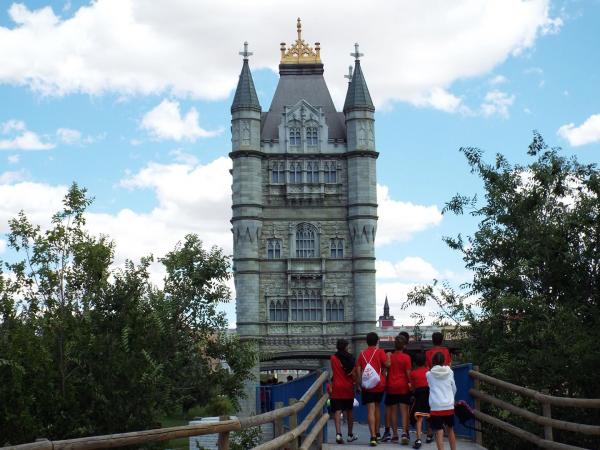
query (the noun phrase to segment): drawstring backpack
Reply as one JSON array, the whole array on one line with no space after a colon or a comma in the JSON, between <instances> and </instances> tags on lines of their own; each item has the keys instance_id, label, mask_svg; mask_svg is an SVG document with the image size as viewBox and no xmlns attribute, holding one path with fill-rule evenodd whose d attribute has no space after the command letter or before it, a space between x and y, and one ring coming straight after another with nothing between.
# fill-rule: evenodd
<instances>
[{"instance_id":1,"label":"drawstring backpack","mask_svg":"<svg viewBox=\"0 0 600 450\"><path fill-rule=\"evenodd\" d=\"M362 352L362 356L366 363L365 369L363 370L361 382L362 386L366 389L371 389L375 387L379 384L380 380L380 376L378 372L374 369L372 365L370 364L374 356L377 352L377 349L375 349L368 362Z\"/></svg>"}]
</instances>

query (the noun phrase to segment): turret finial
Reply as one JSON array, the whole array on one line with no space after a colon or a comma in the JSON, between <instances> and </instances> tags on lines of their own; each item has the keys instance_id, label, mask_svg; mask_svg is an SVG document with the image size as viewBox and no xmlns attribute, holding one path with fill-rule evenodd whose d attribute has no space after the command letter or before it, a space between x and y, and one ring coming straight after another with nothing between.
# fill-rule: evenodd
<instances>
[{"instance_id":1,"label":"turret finial","mask_svg":"<svg viewBox=\"0 0 600 450\"><path fill-rule=\"evenodd\" d=\"M321 64L320 55L320 43L316 41L314 49L302 39L302 27L301 20L298 16L297 21L297 40L287 49L284 41L280 45L281 57L280 64Z\"/></svg>"},{"instance_id":2,"label":"turret finial","mask_svg":"<svg viewBox=\"0 0 600 450\"><path fill-rule=\"evenodd\" d=\"M359 44L357 43L354 44L355 50L355 52L349 55L354 57L356 61L359 61L360 57L363 56L364 56L364 54L359 52Z\"/></svg>"},{"instance_id":3,"label":"turret finial","mask_svg":"<svg viewBox=\"0 0 600 450\"><path fill-rule=\"evenodd\" d=\"M350 65L348 68L348 74L343 77L347 78L349 83L351 82L353 75L353 66Z\"/></svg>"},{"instance_id":4,"label":"turret finial","mask_svg":"<svg viewBox=\"0 0 600 450\"><path fill-rule=\"evenodd\" d=\"M248 61L248 57L252 55L253 55L253 53L248 51L248 43L246 40L244 43L244 50L241 52L238 54L244 57L243 59Z\"/></svg>"},{"instance_id":5,"label":"turret finial","mask_svg":"<svg viewBox=\"0 0 600 450\"><path fill-rule=\"evenodd\" d=\"M301 20L299 16L297 19L297 28L298 40L302 40L301 33L302 33L302 29Z\"/></svg>"}]
</instances>

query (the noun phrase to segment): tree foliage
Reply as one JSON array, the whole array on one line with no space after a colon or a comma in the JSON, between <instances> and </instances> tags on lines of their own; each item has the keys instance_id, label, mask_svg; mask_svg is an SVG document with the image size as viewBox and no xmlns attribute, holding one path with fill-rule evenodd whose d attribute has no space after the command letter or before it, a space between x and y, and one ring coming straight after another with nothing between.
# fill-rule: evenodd
<instances>
[{"instance_id":1,"label":"tree foliage","mask_svg":"<svg viewBox=\"0 0 600 450\"><path fill-rule=\"evenodd\" d=\"M480 365L482 371L495 377L539 390L548 389L553 395L590 398L600 398L600 385L597 381L600 357L597 347L600 337L600 172L594 164L580 164L576 158L564 158L559 148L549 148L537 132L527 152L532 161L526 165L511 165L503 155L497 155L493 163L486 163L479 148L462 148L472 172L482 180L485 193L483 201L471 196L456 195L445 206L445 213L468 214L479 219L477 231L471 236L445 237L445 243L462 254L466 268L473 272L473 281L456 290L446 283L415 289L406 304L421 305L433 300L440 308L437 320L459 324L465 338L464 346L471 360ZM561 418L591 423L600 419L596 411L556 411ZM489 448L529 448L527 444L503 441L502 434L489 433ZM584 438L554 431L563 442L592 444ZM523 419L516 424L524 426Z\"/></svg>"},{"instance_id":2,"label":"tree foliage","mask_svg":"<svg viewBox=\"0 0 600 450\"><path fill-rule=\"evenodd\" d=\"M165 414L203 404L217 396L226 395L235 402L242 394L244 381L249 377L254 357L251 347L226 334L226 318L216 307L228 298L229 259L218 247L206 250L197 236L189 234L175 249L159 260L166 270L163 289L153 286L149 280L150 256L136 264L128 260L122 269L113 269L114 246L107 236L94 237L85 230L85 211L91 202L84 190L73 184L65 198L63 210L54 215L48 230L32 224L23 212L10 222L9 246L21 257L15 262L4 264L4 272L0 274L0 443L22 443L42 437L52 439L144 429L158 425L158 419Z\"/></svg>"}]
</instances>

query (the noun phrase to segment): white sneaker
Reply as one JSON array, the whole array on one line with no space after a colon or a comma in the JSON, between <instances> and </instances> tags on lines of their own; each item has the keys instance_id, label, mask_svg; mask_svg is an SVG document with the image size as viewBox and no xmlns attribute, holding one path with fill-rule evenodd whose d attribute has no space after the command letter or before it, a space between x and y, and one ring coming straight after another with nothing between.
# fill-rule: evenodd
<instances>
[{"instance_id":1,"label":"white sneaker","mask_svg":"<svg viewBox=\"0 0 600 450\"><path fill-rule=\"evenodd\" d=\"M358 435L356 433L352 435L348 435L347 440L348 443L355 441L358 439Z\"/></svg>"}]
</instances>

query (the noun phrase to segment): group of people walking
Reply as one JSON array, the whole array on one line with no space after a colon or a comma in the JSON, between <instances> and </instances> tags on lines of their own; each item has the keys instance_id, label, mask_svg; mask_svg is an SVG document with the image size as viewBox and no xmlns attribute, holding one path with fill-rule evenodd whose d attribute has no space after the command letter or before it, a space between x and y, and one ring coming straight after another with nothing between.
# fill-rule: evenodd
<instances>
[{"instance_id":1,"label":"group of people walking","mask_svg":"<svg viewBox=\"0 0 600 450\"><path fill-rule=\"evenodd\" d=\"M446 430L451 449L456 450L456 439L454 431L454 400L456 389L453 373L450 367L452 361L448 349L443 346L443 335L439 331L432 335L433 347L425 352L419 352L411 359L405 348L409 340L409 334L403 331L394 339L394 352L387 353L379 347L379 337L374 331L366 335L367 348L362 351L356 359L348 351L349 342L344 339L337 340L337 352L331 356L332 380L330 387L330 408L334 415L337 444L344 444L341 425L341 413L345 415L348 427L347 442L354 442L358 437L353 431L353 408L355 404L355 392L360 391L362 404L366 405L370 435L369 446L377 446L378 442L393 442L410 445L409 425L412 416L416 432L413 448L417 449L422 446L422 431L425 422L427 431L425 442L430 443L435 439L438 450L444 450L444 430ZM380 435L380 406L382 399L385 405L384 434ZM398 432L398 413L401 417L402 433Z\"/></svg>"}]
</instances>

